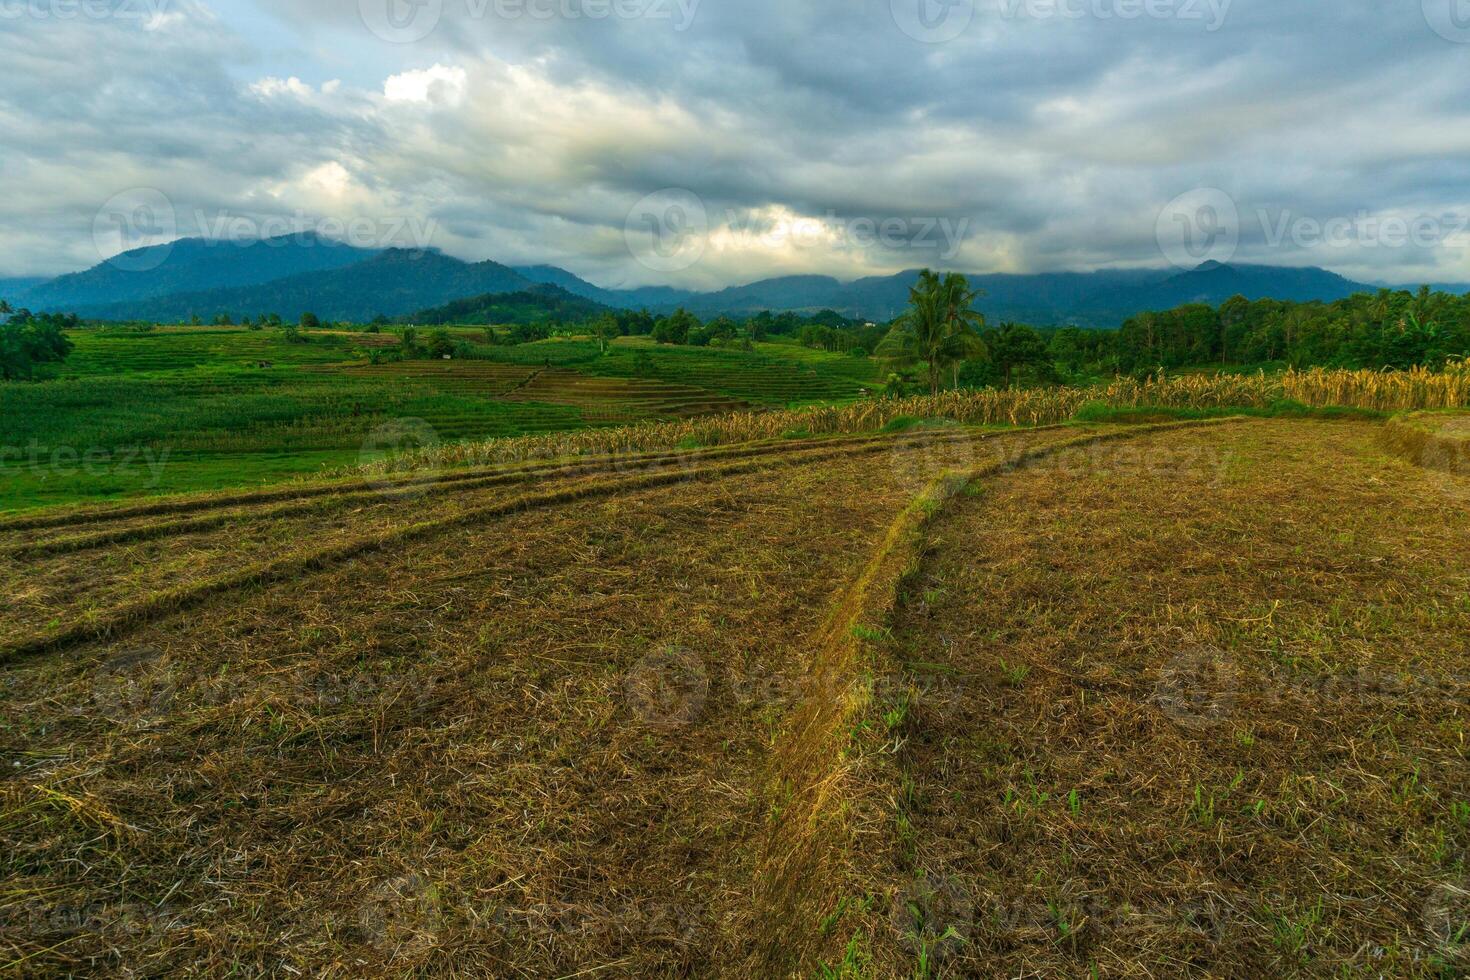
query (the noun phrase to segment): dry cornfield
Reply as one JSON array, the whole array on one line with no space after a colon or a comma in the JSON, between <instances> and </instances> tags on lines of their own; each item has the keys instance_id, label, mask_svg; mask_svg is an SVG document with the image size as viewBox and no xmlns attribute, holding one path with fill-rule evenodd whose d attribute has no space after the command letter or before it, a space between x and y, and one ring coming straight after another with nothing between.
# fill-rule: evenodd
<instances>
[{"instance_id":1,"label":"dry cornfield","mask_svg":"<svg viewBox=\"0 0 1470 980\"><path fill-rule=\"evenodd\" d=\"M715 446L785 437L873 432L904 419L945 420L967 425L1000 426L1037 426L1064 422L1089 405L1113 409L1169 408L1200 411L1265 410L1289 401L1312 408L1351 408L1382 412L1470 408L1470 362L1455 362L1440 373L1421 368L1400 372L1356 371L1317 368L1280 374L1159 376L1141 380L1122 378L1093 388L1054 387L1006 390L954 391L932 396L867 400L851 404L782 411L739 413L679 421L446 445L376 462L364 468L368 472L389 472L594 454L646 451L686 446Z\"/></svg>"}]
</instances>

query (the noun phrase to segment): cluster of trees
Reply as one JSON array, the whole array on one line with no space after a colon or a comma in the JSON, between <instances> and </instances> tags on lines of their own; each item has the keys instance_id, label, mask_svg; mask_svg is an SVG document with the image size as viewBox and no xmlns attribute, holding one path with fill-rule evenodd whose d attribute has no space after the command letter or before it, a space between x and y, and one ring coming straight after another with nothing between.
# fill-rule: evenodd
<instances>
[{"instance_id":1,"label":"cluster of trees","mask_svg":"<svg viewBox=\"0 0 1470 980\"><path fill-rule=\"evenodd\" d=\"M749 346L773 336L797 336L802 343L815 348L865 354L881 337L885 330L851 320L829 310L810 315L764 312L739 320L724 314L705 321L686 309L680 308L667 315L655 315L646 310L632 311L618 310L608 311L590 319L574 329L590 333L605 347L610 340L620 336L649 336L660 344L694 346Z\"/></svg>"},{"instance_id":2,"label":"cluster of trees","mask_svg":"<svg viewBox=\"0 0 1470 980\"><path fill-rule=\"evenodd\" d=\"M1164 369L1204 366L1240 367L1274 363L1308 366L1380 369L1439 368L1452 359L1470 357L1470 298L1422 288L1418 292L1382 290L1328 303L1232 298L1218 307L1193 303L1172 310L1137 314L1114 331L1070 327L1038 329L1013 322L990 328L973 308L979 296L959 274L938 275L926 270L911 292L909 311L895 321L873 354L899 374L899 379L918 376L932 392L947 384L976 387L1081 382L1123 374L1142 374ZM846 341L821 338L827 350L859 347L858 333L848 330Z\"/></svg>"},{"instance_id":3,"label":"cluster of trees","mask_svg":"<svg viewBox=\"0 0 1470 980\"><path fill-rule=\"evenodd\" d=\"M79 321L75 315L46 314L33 314L27 310L13 310L8 303L0 299L0 370L0 380L8 381L34 378L36 368L42 364L62 362L72 351L73 345L64 332L76 328Z\"/></svg>"},{"instance_id":4,"label":"cluster of trees","mask_svg":"<svg viewBox=\"0 0 1470 980\"><path fill-rule=\"evenodd\" d=\"M444 329L435 329L422 336L416 327L404 327L396 331L400 341L396 347L376 348L368 352L370 363L378 364L408 360L454 358L465 358L471 356L472 350L469 344L462 340L457 340ZM487 328L485 337L488 343L496 343L493 331Z\"/></svg>"},{"instance_id":5,"label":"cluster of trees","mask_svg":"<svg viewBox=\"0 0 1470 980\"><path fill-rule=\"evenodd\" d=\"M1252 302L1238 295L1217 308L1201 304L1187 305L1169 311L1140 314L1128 320L1116 334L1114 350L1102 353L1105 364L1111 354L1119 371L1204 364L1237 365L1267 362L1380 369L1443 365L1448 359L1470 355L1470 298L1423 288L1417 292L1382 290L1373 294L1363 293L1332 303L1296 303L1265 299Z\"/></svg>"},{"instance_id":6,"label":"cluster of trees","mask_svg":"<svg viewBox=\"0 0 1470 980\"><path fill-rule=\"evenodd\" d=\"M947 372L952 372L953 384L958 387L961 364L985 356L986 348L980 332L984 325L984 317L972 307L981 294L971 289L965 276L955 273L937 274L925 268L910 293L910 308L896 320L889 333L878 346L875 356L882 362L899 369L911 369L922 366L931 393L937 393Z\"/></svg>"}]
</instances>

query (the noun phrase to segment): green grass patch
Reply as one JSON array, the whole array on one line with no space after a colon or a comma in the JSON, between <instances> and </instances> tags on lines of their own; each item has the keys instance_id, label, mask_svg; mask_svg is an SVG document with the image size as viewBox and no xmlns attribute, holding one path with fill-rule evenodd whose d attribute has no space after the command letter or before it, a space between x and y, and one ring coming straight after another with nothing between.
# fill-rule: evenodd
<instances>
[{"instance_id":1,"label":"green grass patch","mask_svg":"<svg viewBox=\"0 0 1470 980\"><path fill-rule=\"evenodd\" d=\"M1344 407L1313 407L1289 400L1278 400L1268 408L1245 407L1188 408L1155 405L1126 407L1118 407L1095 402L1082 406L1073 417L1074 422L1104 424L1149 424L1177 421L1205 420L1234 417L1325 419L1385 419L1388 413L1368 409Z\"/></svg>"},{"instance_id":2,"label":"green grass patch","mask_svg":"<svg viewBox=\"0 0 1470 980\"><path fill-rule=\"evenodd\" d=\"M603 356L595 342L563 338L511 347L483 345L485 330L447 328L484 360L415 362L369 367L368 353L397 343L390 334L315 331L292 343L277 329L161 327L144 331L102 327L74 331L74 354L40 383L0 383L0 510L262 484L355 464L361 451L394 447L393 427L405 419L440 444L562 432L666 416L728 410L732 398L765 407L858 398L864 359L813 351L789 343L763 344L758 352L656 345L644 338L622 338ZM642 379L669 387L647 396L571 392L575 397L558 405L507 397L537 369L551 365L592 378Z\"/></svg>"}]
</instances>

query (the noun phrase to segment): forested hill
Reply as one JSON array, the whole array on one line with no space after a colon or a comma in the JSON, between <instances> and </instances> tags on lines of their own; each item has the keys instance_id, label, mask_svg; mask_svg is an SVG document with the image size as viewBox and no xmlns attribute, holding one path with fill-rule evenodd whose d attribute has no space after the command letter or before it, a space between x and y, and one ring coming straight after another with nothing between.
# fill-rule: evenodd
<instances>
[{"instance_id":1,"label":"forested hill","mask_svg":"<svg viewBox=\"0 0 1470 980\"><path fill-rule=\"evenodd\" d=\"M490 293L455 301L441 306L420 311L402 318L405 322L420 325L462 324L497 325L584 321L598 315L611 312L609 308L551 285L538 285L513 293Z\"/></svg>"}]
</instances>

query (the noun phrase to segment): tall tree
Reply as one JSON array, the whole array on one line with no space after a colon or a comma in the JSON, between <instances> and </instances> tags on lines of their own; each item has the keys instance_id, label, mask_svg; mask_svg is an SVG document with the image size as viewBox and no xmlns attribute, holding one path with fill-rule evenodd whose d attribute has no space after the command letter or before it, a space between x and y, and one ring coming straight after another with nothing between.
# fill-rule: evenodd
<instances>
[{"instance_id":1,"label":"tall tree","mask_svg":"<svg viewBox=\"0 0 1470 980\"><path fill-rule=\"evenodd\" d=\"M981 293L970 288L966 277L957 273L946 273L943 277L926 268L910 291L910 307L895 323L893 328L874 353L877 358L897 367L908 367L921 363L925 364L931 395L938 392L946 369L951 369L957 374L960 362L984 353L985 348L978 331L984 326L984 316L973 308Z\"/></svg>"},{"instance_id":2,"label":"tall tree","mask_svg":"<svg viewBox=\"0 0 1470 980\"><path fill-rule=\"evenodd\" d=\"M609 341L620 333L617 321L612 314L606 313L592 320L591 328L594 338L598 341L601 353L606 354Z\"/></svg>"},{"instance_id":3,"label":"tall tree","mask_svg":"<svg viewBox=\"0 0 1470 980\"><path fill-rule=\"evenodd\" d=\"M63 331L77 327L77 318L71 315L42 314L33 316L23 309L0 327L0 380L7 381L33 377L36 365L63 361L72 352L73 344Z\"/></svg>"}]
</instances>

